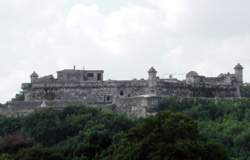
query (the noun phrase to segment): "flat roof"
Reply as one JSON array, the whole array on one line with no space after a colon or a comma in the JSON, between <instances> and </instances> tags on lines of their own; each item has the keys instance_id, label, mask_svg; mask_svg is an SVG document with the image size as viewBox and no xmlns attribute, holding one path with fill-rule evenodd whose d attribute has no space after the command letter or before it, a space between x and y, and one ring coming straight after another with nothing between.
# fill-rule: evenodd
<instances>
[{"instance_id":1,"label":"flat roof","mask_svg":"<svg viewBox=\"0 0 250 160\"><path fill-rule=\"evenodd\" d=\"M63 69L65 70L57 71L58 72L104 72L104 70L81 70L67 69Z\"/></svg>"}]
</instances>

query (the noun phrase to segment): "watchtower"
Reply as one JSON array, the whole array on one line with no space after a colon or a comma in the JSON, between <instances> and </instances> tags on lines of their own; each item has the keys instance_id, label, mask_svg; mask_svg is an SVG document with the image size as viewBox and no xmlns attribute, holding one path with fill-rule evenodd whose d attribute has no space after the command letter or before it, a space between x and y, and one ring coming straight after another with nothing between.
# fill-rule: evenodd
<instances>
[{"instance_id":1,"label":"watchtower","mask_svg":"<svg viewBox=\"0 0 250 160\"><path fill-rule=\"evenodd\" d=\"M152 88L152 87L156 87L157 83L157 72L154 67L151 67L148 72L148 79L149 87Z\"/></svg>"},{"instance_id":2,"label":"watchtower","mask_svg":"<svg viewBox=\"0 0 250 160\"><path fill-rule=\"evenodd\" d=\"M235 72L235 75L238 83L241 84L243 83L243 69L244 69L241 64L238 63L234 68Z\"/></svg>"},{"instance_id":3,"label":"watchtower","mask_svg":"<svg viewBox=\"0 0 250 160\"><path fill-rule=\"evenodd\" d=\"M31 74L30 79L31 77L31 83L32 83L38 79L39 77L39 76L35 71Z\"/></svg>"}]
</instances>

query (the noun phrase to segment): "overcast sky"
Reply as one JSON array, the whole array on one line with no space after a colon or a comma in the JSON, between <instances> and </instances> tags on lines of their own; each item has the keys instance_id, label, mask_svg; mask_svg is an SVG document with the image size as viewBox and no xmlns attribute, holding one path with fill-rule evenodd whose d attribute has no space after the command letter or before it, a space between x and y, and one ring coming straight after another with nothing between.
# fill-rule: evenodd
<instances>
[{"instance_id":1,"label":"overcast sky","mask_svg":"<svg viewBox=\"0 0 250 160\"><path fill-rule=\"evenodd\" d=\"M250 8L250 0L244 0L121 0L0 0L0 99L3 104L21 90L20 86L22 82L29 82L29 76L35 70L41 76L52 74L61 69L72 68L75 64L79 70L84 67L88 69L105 69L105 79L121 79L146 78L149 66L155 66L160 77L165 77L172 73L175 77L182 78L184 73L194 69L201 74L209 76L216 76L222 72L233 72L233 67L239 62L245 67L244 80L250 81Z\"/></svg>"}]
</instances>

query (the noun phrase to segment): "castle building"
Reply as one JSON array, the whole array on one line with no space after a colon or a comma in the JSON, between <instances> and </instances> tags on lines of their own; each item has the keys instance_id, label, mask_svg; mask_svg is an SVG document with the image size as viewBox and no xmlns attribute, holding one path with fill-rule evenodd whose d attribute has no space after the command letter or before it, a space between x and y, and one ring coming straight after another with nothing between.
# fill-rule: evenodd
<instances>
[{"instance_id":1,"label":"castle building","mask_svg":"<svg viewBox=\"0 0 250 160\"><path fill-rule=\"evenodd\" d=\"M81 104L104 105L113 105L117 106L119 111L122 111L134 113L140 109L140 113L144 113L145 108L148 108L145 110L154 110L147 106L156 106L158 99L153 97L175 96L180 97L199 97L216 98L214 97L230 98L241 97L239 88L243 81L243 67L238 63L234 68L234 74L227 73L225 74L221 74L216 77L207 77L200 75L195 71L187 72L185 80L174 79L172 76L168 79L164 79L157 76L157 70L152 66L148 71L148 79L132 80L104 80L104 70L83 70L69 69L62 70L57 72L57 76L56 78L52 75L41 77L35 72L30 75L31 82L22 84L22 87L24 95L24 101L15 101L9 102L9 106L19 109L23 107L60 106L65 106L74 103Z\"/></svg>"},{"instance_id":2,"label":"castle building","mask_svg":"<svg viewBox=\"0 0 250 160\"><path fill-rule=\"evenodd\" d=\"M56 100L81 101L85 103L113 103L118 98L132 97L136 96L145 95L170 96L177 96L190 97L194 96L207 97L239 97L235 91L238 86L243 83L243 68L239 63L234 68L236 73L232 74L229 73L225 74L221 74L217 77L207 77L199 75L197 72L193 71L187 73L185 82L175 79L161 79L157 76L157 72L155 68L151 67L148 72L148 80L122 80L124 81L109 80L105 81L103 78L104 70L82 70L70 69L59 71L57 73L57 79L50 75L39 78L38 74L34 71L31 75L31 83L25 83L21 85L25 96L25 101L41 101L45 100L50 101ZM198 92L196 90L201 87L206 88L206 93Z\"/></svg>"}]
</instances>

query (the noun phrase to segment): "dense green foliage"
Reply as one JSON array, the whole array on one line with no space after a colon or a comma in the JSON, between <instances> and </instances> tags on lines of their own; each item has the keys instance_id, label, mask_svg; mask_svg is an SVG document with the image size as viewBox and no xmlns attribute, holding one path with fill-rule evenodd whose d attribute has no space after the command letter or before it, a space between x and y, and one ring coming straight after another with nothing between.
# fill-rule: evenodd
<instances>
[{"instance_id":1,"label":"dense green foliage","mask_svg":"<svg viewBox=\"0 0 250 160\"><path fill-rule=\"evenodd\" d=\"M172 98L164 98L160 105L160 113L156 116L143 119L135 119L129 118L125 115L113 113L111 111L85 107L81 106L69 107L62 110L45 109L37 111L25 117L0 117L0 160L34 160L50 159L65 160L138 160L160 160L164 159L181 160L219 160L228 159L228 157L233 160L248 160L250 156L250 100L246 99L237 100L193 99Z\"/></svg>"},{"instance_id":2,"label":"dense green foliage","mask_svg":"<svg viewBox=\"0 0 250 160\"><path fill-rule=\"evenodd\" d=\"M208 138L216 141L223 144L230 155L231 159L244 160L250 159L250 99L233 100L199 99L192 99L170 98L166 98L161 102L160 106L160 110L162 111L181 112L192 117L193 119L197 121L200 133L202 135Z\"/></svg>"},{"instance_id":3,"label":"dense green foliage","mask_svg":"<svg viewBox=\"0 0 250 160\"><path fill-rule=\"evenodd\" d=\"M125 115L114 113L108 110L104 110L93 108L89 108L81 106L64 108L64 110L44 109L37 111L27 116L14 118L0 117L0 160L79 160L148 160L161 160L165 159L178 160L211 160L225 160L229 159L223 146L206 137L214 138L213 135L204 137L201 133L205 130L199 131L198 124L189 117L178 113L164 112L154 117L150 117L145 119L135 119L129 118Z\"/></svg>"},{"instance_id":4,"label":"dense green foliage","mask_svg":"<svg viewBox=\"0 0 250 160\"><path fill-rule=\"evenodd\" d=\"M228 158L222 146L214 142L208 140L199 135L197 124L190 118L185 116L181 114L174 114L169 112L165 112L153 117L148 118L143 121L139 123L126 134L123 138L122 142L114 145L110 152L108 152L106 160L112 159L113 160L166 160L170 159L175 160L227 160Z\"/></svg>"},{"instance_id":5,"label":"dense green foliage","mask_svg":"<svg viewBox=\"0 0 250 160\"><path fill-rule=\"evenodd\" d=\"M250 98L250 85L242 85L240 88L241 96L244 97Z\"/></svg>"},{"instance_id":6,"label":"dense green foliage","mask_svg":"<svg viewBox=\"0 0 250 160\"><path fill-rule=\"evenodd\" d=\"M0 117L0 124L1 125L0 132L0 153L12 155L17 159L27 160L30 159L73 159L71 158L91 159L98 153L110 146L113 142L114 135L125 132L136 124L134 120L130 119L124 115L114 114L110 111L84 107L69 107L62 110L46 109L38 111L25 117L13 118Z\"/></svg>"}]
</instances>

